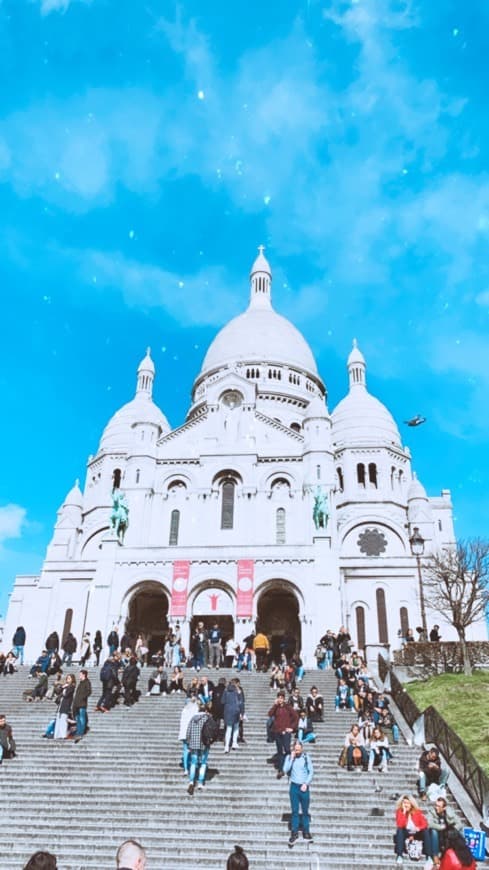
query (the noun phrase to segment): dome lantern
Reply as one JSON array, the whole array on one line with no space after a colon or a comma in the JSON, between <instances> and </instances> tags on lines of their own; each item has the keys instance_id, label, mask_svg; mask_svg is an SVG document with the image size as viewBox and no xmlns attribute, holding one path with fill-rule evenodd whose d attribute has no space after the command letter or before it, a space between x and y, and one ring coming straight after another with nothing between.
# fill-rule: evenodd
<instances>
[{"instance_id":1,"label":"dome lantern","mask_svg":"<svg viewBox=\"0 0 489 870\"><path fill-rule=\"evenodd\" d=\"M145 356L139 365L137 372L137 380L136 395L145 396L150 399L152 398L152 392L155 373L155 367L150 354L150 347L148 347Z\"/></svg>"},{"instance_id":2,"label":"dome lantern","mask_svg":"<svg viewBox=\"0 0 489 870\"><path fill-rule=\"evenodd\" d=\"M354 338L352 350L349 355L347 364L349 375L349 385L351 390L354 387L361 387L366 388L366 366L365 359L358 347L356 338Z\"/></svg>"},{"instance_id":3,"label":"dome lantern","mask_svg":"<svg viewBox=\"0 0 489 870\"><path fill-rule=\"evenodd\" d=\"M250 307L257 308L271 308L271 287L272 275L271 268L263 253L265 247L261 244L258 249L259 253L253 264L250 275Z\"/></svg>"}]
</instances>

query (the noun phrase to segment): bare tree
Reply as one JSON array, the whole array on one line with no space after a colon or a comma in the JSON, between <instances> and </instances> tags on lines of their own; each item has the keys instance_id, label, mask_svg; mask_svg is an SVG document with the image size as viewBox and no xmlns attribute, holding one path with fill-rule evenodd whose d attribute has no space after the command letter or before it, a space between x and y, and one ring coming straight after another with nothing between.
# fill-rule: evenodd
<instances>
[{"instance_id":1,"label":"bare tree","mask_svg":"<svg viewBox=\"0 0 489 870\"><path fill-rule=\"evenodd\" d=\"M425 599L428 606L442 615L456 630L462 647L464 668L464 674L471 675L472 669L466 643L466 629L485 615L489 605L489 541L477 538L458 542L456 546L431 557L425 568L424 583Z\"/></svg>"}]
</instances>

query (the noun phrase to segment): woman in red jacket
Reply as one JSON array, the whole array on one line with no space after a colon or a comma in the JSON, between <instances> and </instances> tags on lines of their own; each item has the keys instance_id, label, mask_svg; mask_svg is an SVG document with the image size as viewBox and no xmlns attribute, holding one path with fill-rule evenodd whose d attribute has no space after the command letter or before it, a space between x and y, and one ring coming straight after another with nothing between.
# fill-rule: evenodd
<instances>
[{"instance_id":1,"label":"woman in red jacket","mask_svg":"<svg viewBox=\"0 0 489 870\"><path fill-rule=\"evenodd\" d=\"M427 860L427 866L432 867L432 852L427 819L412 796L405 795L398 801L396 812L396 824L395 849L398 864L403 864L403 855L407 841L421 840L423 845L423 852Z\"/></svg>"},{"instance_id":2,"label":"woman in red jacket","mask_svg":"<svg viewBox=\"0 0 489 870\"><path fill-rule=\"evenodd\" d=\"M439 870L476 870L476 863L463 837L456 830L450 830L447 836L447 847L439 866Z\"/></svg>"}]
</instances>

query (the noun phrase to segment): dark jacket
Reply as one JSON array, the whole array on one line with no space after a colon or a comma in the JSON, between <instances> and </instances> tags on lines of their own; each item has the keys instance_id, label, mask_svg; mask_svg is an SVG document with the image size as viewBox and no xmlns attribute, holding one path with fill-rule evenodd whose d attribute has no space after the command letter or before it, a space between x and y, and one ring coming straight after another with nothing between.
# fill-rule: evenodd
<instances>
[{"instance_id":1,"label":"dark jacket","mask_svg":"<svg viewBox=\"0 0 489 870\"><path fill-rule=\"evenodd\" d=\"M12 642L14 646L25 646L26 634L25 629L21 626L19 626L14 634Z\"/></svg>"},{"instance_id":2,"label":"dark jacket","mask_svg":"<svg viewBox=\"0 0 489 870\"><path fill-rule=\"evenodd\" d=\"M50 652L59 650L59 637L56 631L53 631L46 640L45 646L46 650L50 651Z\"/></svg>"},{"instance_id":3,"label":"dark jacket","mask_svg":"<svg viewBox=\"0 0 489 870\"><path fill-rule=\"evenodd\" d=\"M133 688L136 686L139 676L140 672L138 666L135 664L128 664L124 670L122 676L122 682L124 687Z\"/></svg>"},{"instance_id":4,"label":"dark jacket","mask_svg":"<svg viewBox=\"0 0 489 870\"><path fill-rule=\"evenodd\" d=\"M64 687L62 691L58 710L60 714L64 714L69 715L71 709L75 690L75 686L71 684Z\"/></svg>"},{"instance_id":5,"label":"dark jacket","mask_svg":"<svg viewBox=\"0 0 489 870\"><path fill-rule=\"evenodd\" d=\"M4 727L0 727L0 744L4 751L4 757L11 757L15 754L16 746L15 741L13 738L12 729L10 725L6 721Z\"/></svg>"},{"instance_id":6,"label":"dark jacket","mask_svg":"<svg viewBox=\"0 0 489 870\"><path fill-rule=\"evenodd\" d=\"M75 690L73 701L73 712L76 713L80 709L87 707L88 697L91 695L92 689L90 681L87 677L85 680L80 680Z\"/></svg>"},{"instance_id":7,"label":"dark jacket","mask_svg":"<svg viewBox=\"0 0 489 870\"><path fill-rule=\"evenodd\" d=\"M116 631L114 630L109 633L109 634L107 638L107 644L110 646L114 646L118 649L119 643L119 637Z\"/></svg>"},{"instance_id":8,"label":"dark jacket","mask_svg":"<svg viewBox=\"0 0 489 870\"><path fill-rule=\"evenodd\" d=\"M72 654L76 651L77 647L77 642L75 638L71 632L67 636L64 643L63 648L64 652L68 654Z\"/></svg>"},{"instance_id":9,"label":"dark jacket","mask_svg":"<svg viewBox=\"0 0 489 870\"><path fill-rule=\"evenodd\" d=\"M234 684L230 683L226 688L222 695L223 713L223 717L225 726L237 724L244 713L244 697L242 692L239 692Z\"/></svg>"}]
</instances>

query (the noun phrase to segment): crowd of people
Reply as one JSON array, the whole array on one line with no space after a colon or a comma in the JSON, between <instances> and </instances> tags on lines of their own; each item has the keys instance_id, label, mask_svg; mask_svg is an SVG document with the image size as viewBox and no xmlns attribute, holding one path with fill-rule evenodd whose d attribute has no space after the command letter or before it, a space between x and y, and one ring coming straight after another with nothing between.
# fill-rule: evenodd
<instances>
[{"instance_id":1,"label":"crowd of people","mask_svg":"<svg viewBox=\"0 0 489 870\"><path fill-rule=\"evenodd\" d=\"M128 839L121 844L117 850L115 858L115 863L116 870L148 870L146 850L141 843L134 839ZM56 856L46 851L36 851L25 864L23 870L59 870ZM227 859L225 870L249 870L249 864L247 856L241 846L236 845ZM158 870L166 870L163 866Z\"/></svg>"},{"instance_id":2,"label":"crowd of people","mask_svg":"<svg viewBox=\"0 0 489 870\"><path fill-rule=\"evenodd\" d=\"M178 622L169 632L163 647L151 656L143 635L121 637L115 625L106 639L109 652L100 669L101 693L94 710L108 714L120 703L130 707L137 703L144 690L146 697L180 694L184 702L180 716L178 738L181 743L180 763L189 797L205 788L211 747L221 741L223 754L233 754L245 743L245 694L238 674L244 669L268 673L270 687L276 693L266 721L267 740L276 744L272 760L277 779L288 777L291 820L288 848L293 848L301 832L305 841L314 841L310 828L310 789L314 774L314 764L306 749L316 741L315 725L324 721L325 700L313 681L306 692L301 689L306 671L292 639L284 637L277 660L272 660L270 641L263 632L253 633L238 646L232 638L223 639L218 622L208 629L199 621L191 637L189 657L185 655ZM333 669L336 679L333 711L354 713L356 720L349 724L338 762L349 771L386 773L394 757L392 747L399 742L400 732L385 692L377 689L364 659L354 650L348 631L342 626L336 634L329 629L317 644L315 654L318 670ZM435 747L425 749L418 761L417 796L400 794L395 815L394 847L397 864L402 864L405 856L425 861L426 870L434 866L447 870L476 867L462 834L455 814L448 804L445 787L449 775ZM71 632L65 637L61 648L57 633L52 631L29 674L36 682L23 692L26 702L53 701L55 708L42 736L47 739L74 739L77 743L88 732L88 701L93 691L86 664L91 658L98 666L103 648L101 633L85 634L79 647ZM123 863L116 866L139 870L147 866L143 848L132 840L120 847ZM16 748L11 725L0 715L0 762L15 755ZM14 635L12 651L0 663L4 673L10 655L14 665L24 661L25 632L20 626ZM248 867L248 860L238 846L226 865L236 870ZM201 670L218 670L224 666L234 667L237 675L230 678L218 674L213 679ZM79 673L63 673L63 667L72 667L78 649ZM32 863L25 866L49 870L57 864ZM143 668L149 665L146 682L139 688Z\"/></svg>"}]
</instances>

